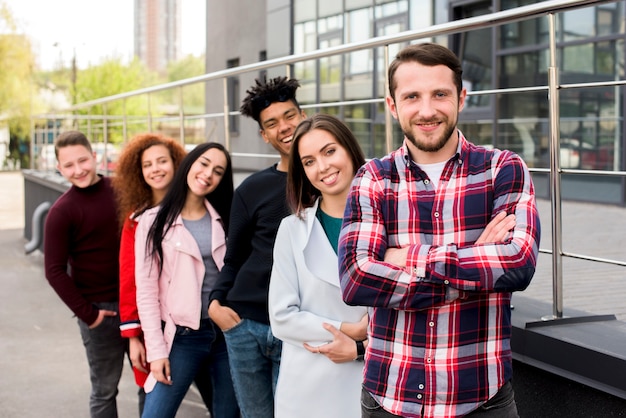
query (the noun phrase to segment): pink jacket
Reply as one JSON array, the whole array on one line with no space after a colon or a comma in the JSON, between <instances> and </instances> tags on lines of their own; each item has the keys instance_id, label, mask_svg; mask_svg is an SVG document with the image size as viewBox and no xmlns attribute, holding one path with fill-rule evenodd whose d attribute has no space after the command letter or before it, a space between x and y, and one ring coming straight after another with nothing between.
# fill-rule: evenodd
<instances>
[{"instance_id":1,"label":"pink jacket","mask_svg":"<svg viewBox=\"0 0 626 418\"><path fill-rule=\"evenodd\" d=\"M201 292L205 269L198 245L192 235L184 226L180 215L163 239L163 268L161 278L158 277L158 266L152 257L146 257L146 237L159 208L154 208L145 212L139 219L135 235L135 276L137 291L137 306L145 341L148 362L168 357L175 334L177 325L195 329L199 329L201 314ZM206 206L212 221L212 254L218 269L221 270L226 249L226 239L220 216L207 201ZM146 392L151 391L156 381L151 373L144 386ZM166 323L162 330L162 321Z\"/></svg>"}]
</instances>

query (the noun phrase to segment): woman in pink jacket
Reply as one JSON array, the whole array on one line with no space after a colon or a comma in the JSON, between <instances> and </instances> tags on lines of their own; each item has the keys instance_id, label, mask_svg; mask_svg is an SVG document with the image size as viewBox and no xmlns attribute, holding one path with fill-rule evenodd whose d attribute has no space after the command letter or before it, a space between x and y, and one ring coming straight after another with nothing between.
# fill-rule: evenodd
<instances>
[{"instance_id":1,"label":"woman in pink jacket","mask_svg":"<svg viewBox=\"0 0 626 418\"><path fill-rule=\"evenodd\" d=\"M147 394L142 417L175 417L178 408L197 372L210 375L213 383L213 418L238 417L239 413L231 380L225 343L221 332L208 317L208 296L222 267L226 246L225 238L233 191L232 168L228 152L219 143L205 143L198 146L185 157L176 173L168 191L158 208L147 210L138 220L135 243L135 269L137 292L137 306L145 340L147 360L150 364L150 373L144 387Z\"/></svg>"}]
</instances>

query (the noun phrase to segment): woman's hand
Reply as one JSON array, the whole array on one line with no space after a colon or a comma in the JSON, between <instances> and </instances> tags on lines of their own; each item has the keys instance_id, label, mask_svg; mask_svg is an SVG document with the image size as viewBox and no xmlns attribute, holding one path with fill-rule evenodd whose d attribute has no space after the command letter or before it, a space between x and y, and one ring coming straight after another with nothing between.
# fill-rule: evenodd
<instances>
[{"instance_id":1,"label":"woman's hand","mask_svg":"<svg viewBox=\"0 0 626 418\"><path fill-rule=\"evenodd\" d=\"M130 337L129 340L129 356L133 367L141 372L148 373L148 364L146 358L146 352L145 347L143 343L139 337Z\"/></svg>"},{"instance_id":2,"label":"woman's hand","mask_svg":"<svg viewBox=\"0 0 626 418\"><path fill-rule=\"evenodd\" d=\"M359 322L354 323L346 322L342 322L339 330L349 337L356 341L364 341L367 337L367 329L369 318L368 314L365 314Z\"/></svg>"},{"instance_id":3,"label":"woman's hand","mask_svg":"<svg viewBox=\"0 0 626 418\"><path fill-rule=\"evenodd\" d=\"M352 361L357 357L357 352L355 340L354 340L330 324L324 322L323 327L333 335L333 341L320 346L314 347L304 342L304 348L308 350L309 352L324 355L335 363L342 363Z\"/></svg>"},{"instance_id":4,"label":"woman's hand","mask_svg":"<svg viewBox=\"0 0 626 418\"><path fill-rule=\"evenodd\" d=\"M223 331L227 331L232 328L236 326L241 320L238 314L231 308L226 306L222 306L218 300L213 300L210 304L208 310L208 314L211 320Z\"/></svg>"},{"instance_id":5,"label":"woman's hand","mask_svg":"<svg viewBox=\"0 0 626 418\"><path fill-rule=\"evenodd\" d=\"M167 385L172 385L170 367L169 358L164 358L162 359L155 360L150 363L150 368L153 375L157 381Z\"/></svg>"}]
</instances>

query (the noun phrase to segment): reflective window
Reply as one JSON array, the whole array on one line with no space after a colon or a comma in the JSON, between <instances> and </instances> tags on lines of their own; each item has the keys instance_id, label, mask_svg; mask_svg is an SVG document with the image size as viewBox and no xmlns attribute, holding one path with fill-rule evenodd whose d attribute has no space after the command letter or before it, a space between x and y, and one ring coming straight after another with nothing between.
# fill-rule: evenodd
<instances>
[{"instance_id":1,"label":"reflective window","mask_svg":"<svg viewBox=\"0 0 626 418\"><path fill-rule=\"evenodd\" d=\"M461 60L463 71L463 82L468 91L477 91L491 89L492 85L492 29L487 28L461 33L455 37L455 50ZM491 1L482 1L476 3L462 6L455 8L453 12L455 20L488 14L492 12ZM470 96L466 102L466 107L484 107L489 106L492 96L486 95L481 96Z\"/></svg>"}]
</instances>

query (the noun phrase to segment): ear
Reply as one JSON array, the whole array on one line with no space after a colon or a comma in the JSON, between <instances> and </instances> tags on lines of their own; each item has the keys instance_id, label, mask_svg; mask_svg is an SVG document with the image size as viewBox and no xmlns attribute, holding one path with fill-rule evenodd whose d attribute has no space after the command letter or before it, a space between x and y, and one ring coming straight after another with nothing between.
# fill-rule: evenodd
<instances>
[{"instance_id":1,"label":"ear","mask_svg":"<svg viewBox=\"0 0 626 418\"><path fill-rule=\"evenodd\" d=\"M269 139L267 138L266 133L264 129L260 129L260 131L259 132L263 139L265 143L269 143Z\"/></svg>"},{"instance_id":2,"label":"ear","mask_svg":"<svg viewBox=\"0 0 626 418\"><path fill-rule=\"evenodd\" d=\"M396 104L395 105L395 101L391 96L387 96L386 98L386 102L389 109L394 119L398 120Z\"/></svg>"},{"instance_id":3,"label":"ear","mask_svg":"<svg viewBox=\"0 0 626 418\"><path fill-rule=\"evenodd\" d=\"M461 92L459 96L459 99L458 112L460 112L463 110L465 103L466 95L467 93L466 88L462 88Z\"/></svg>"}]
</instances>

